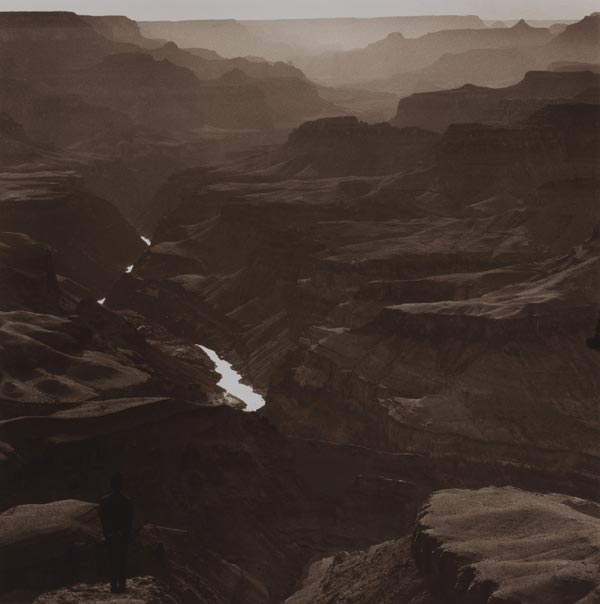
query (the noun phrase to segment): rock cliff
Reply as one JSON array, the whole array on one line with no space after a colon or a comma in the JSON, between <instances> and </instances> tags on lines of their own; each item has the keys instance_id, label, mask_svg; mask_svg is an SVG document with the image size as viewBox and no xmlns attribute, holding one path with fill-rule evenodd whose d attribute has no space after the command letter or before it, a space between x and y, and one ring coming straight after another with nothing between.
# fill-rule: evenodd
<instances>
[{"instance_id":1,"label":"rock cliff","mask_svg":"<svg viewBox=\"0 0 600 604\"><path fill-rule=\"evenodd\" d=\"M582 604L596 601L600 596L596 567L600 553L598 542L599 508L593 502L561 495L532 493L509 488L501 489L488 488L475 491L452 490L435 493L420 514L413 540L415 560L435 593L447 600L485 604L498 601L519 604L559 604L567 601Z\"/></svg>"}]
</instances>

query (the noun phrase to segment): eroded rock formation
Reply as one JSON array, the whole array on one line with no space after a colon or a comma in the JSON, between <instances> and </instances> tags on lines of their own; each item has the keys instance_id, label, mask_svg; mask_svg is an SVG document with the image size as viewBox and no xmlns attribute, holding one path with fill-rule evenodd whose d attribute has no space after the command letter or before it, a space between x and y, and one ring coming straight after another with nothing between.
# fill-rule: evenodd
<instances>
[{"instance_id":1,"label":"eroded rock formation","mask_svg":"<svg viewBox=\"0 0 600 604\"><path fill-rule=\"evenodd\" d=\"M560 604L567 601L582 604L594 602L600 597L597 569L600 550L598 541L600 510L596 503L563 495L530 493L510 488L498 489L488 488L477 491L452 490L436 493L420 513L413 540L413 550L416 562L434 592L453 601L480 603L500 602Z\"/></svg>"}]
</instances>

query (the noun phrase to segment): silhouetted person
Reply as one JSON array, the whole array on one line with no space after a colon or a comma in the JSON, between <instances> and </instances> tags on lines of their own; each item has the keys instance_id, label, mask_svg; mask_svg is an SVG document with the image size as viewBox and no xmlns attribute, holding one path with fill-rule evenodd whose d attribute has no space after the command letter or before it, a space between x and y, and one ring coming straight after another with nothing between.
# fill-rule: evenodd
<instances>
[{"instance_id":1,"label":"silhouetted person","mask_svg":"<svg viewBox=\"0 0 600 604\"><path fill-rule=\"evenodd\" d=\"M111 493L103 497L100 503L99 512L108 554L111 590L112 594L125 592L126 586L127 553L133 518L133 507L129 498L122 494L123 478L119 472L110 479Z\"/></svg>"}]
</instances>

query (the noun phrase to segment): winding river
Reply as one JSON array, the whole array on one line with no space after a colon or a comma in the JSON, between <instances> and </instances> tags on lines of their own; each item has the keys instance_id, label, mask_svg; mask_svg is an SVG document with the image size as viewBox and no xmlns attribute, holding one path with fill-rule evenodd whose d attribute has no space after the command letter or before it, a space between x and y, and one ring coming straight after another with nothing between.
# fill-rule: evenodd
<instances>
[{"instance_id":1,"label":"winding river","mask_svg":"<svg viewBox=\"0 0 600 604\"><path fill-rule=\"evenodd\" d=\"M197 345L200 349L204 351L211 360L215 363L217 372L221 375L221 379L217 384L229 394L243 401L246 405L245 411L251 412L257 410L265 405L265 401L263 397L254 391L251 387L241 383L242 376L233 369L232 365L225 360L219 357L215 351L201 345Z\"/></svg>"},{"instance_id":2,"label":"winding river","mask_svg":"<svg viewBox=\"0 0 600 604\"><path fill-rule=\"evenodd\" d=\"M232 365L222 358L213 350L201 345L196 346L204 351L207 355L215 364L217 373L222 376L217 385L225 390L227 394L231 395L244 402L246 406L245 411L250 412L258 410L265 405L265 401L263 397L257 393L249 386L242 383L242 376L233 369ZM151 246L151 240L143 235L141 238L147 246ZM129 265L126 269L126 273L131 273L135 265ZM105 297L97 301L99 304L103 305L106 299Z\"/></svg>"}]
</instances>

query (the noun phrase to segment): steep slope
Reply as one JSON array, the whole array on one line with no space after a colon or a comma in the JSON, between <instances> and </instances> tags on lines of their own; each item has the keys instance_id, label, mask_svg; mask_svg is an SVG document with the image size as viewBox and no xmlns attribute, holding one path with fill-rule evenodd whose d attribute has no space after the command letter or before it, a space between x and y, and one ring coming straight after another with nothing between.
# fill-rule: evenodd
<instances>
[{"instance_id":1,"label":"steep slope","mask_svg":"<svg viewBox=\"0 0 600 604\"><path fill-rule=\"evenodd\" d=\"M573 61L597 63L600 57L600 13L593 13L582 20L576 23L570 25L552 41L548 48L548 53L558 61Z\"/></svg>"},{"instance_id":2,"label":"steep slope","mask_svg":"<svg viewBox=\"0 0 600 604\"><path fill-rule=\"evenodd\" d=\"M69 172L18 172L3 173L0 179L0 228L4 231L21 232L56 249L57 270L61 274L80 282L98 294L105 292L129 264L133 263L144 247L136 232L110 203L91 194L83 189L78 178Z\"/></svg>"}]
</instances>

